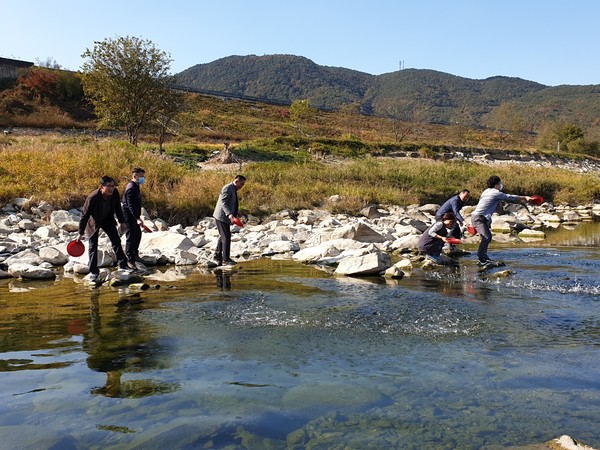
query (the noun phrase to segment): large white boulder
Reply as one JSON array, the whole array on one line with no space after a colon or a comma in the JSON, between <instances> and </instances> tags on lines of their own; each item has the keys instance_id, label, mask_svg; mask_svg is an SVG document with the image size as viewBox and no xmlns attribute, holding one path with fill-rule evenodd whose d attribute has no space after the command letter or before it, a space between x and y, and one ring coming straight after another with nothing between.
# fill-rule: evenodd
<instances>
[{"instance_id":1,"label":"large white boulder","mask_svg":"<svg viewBox=\"0 0 600 450\"><path fill-rule=\"evenodd\" d=\"M49 247L44 247L39 250L39 256L42 260L51 264L54 266L62 266L67 263L68 259L68 255L55 246L47 246Z\"/></svg>"},{"instance_id":2,"label":"large white boulder","mask_svg":"<svg viewBox=\"0 0 600 450\"><path fill-rule=\"evenodd\" d=\"M17 263L9 266L7 272L16 278L29 279L51 279L55 278L56 274L50 269L49 269L35 265L24 263Z\"/></svg>"},{"instance_id":3,"label":"large white boulder","mask_svg":"<svg viewBox=\"0 0 600 450\"><path fill-rule=\"evenodd\" d=\"M22 264L39 265L43 263L44 261L37 253L33 251L28 249L20 252L10 257L5 260L5 264L8 266L15 264Z\"/></svg>"},{"instance_id":4,"label":"large white boulder","mask_svg":"<svg viewBox=\"0 0 600 450\"><path fill-rule=\"evenodd\" d=\"M193 241L183 234L178 232L160 231L159 232L147 233L142 234L142 238L139 249L140 256L141 256L143 260L143 255L147 253L154 256L156 250L174 261L177 251L186 251L195 246L194 245Z\"/></svg>"},{"instance_id":5,"label":"large white boulder","mask_svg":"<svg viewBox=\"0 0 600 450\"><path fill-rule=\"evenodd\" d=\"M354 276L362 276L377 275L391 266L391 258L388 253L375 252L366 255L346 258L341 260L334 274Z\"/></svg>"},{"instance_id":6,"label":"large white boulder","mask_svg":"<svg viewBox=\"0 0 600 450\"><path fill-rule=\"evenodd\" d=\"M63 210L52 211L50 218L50 222L53 227L64 230L69 232L73 232L78 231L80 217L72 212Z\"/></svg>"}]
</instances>

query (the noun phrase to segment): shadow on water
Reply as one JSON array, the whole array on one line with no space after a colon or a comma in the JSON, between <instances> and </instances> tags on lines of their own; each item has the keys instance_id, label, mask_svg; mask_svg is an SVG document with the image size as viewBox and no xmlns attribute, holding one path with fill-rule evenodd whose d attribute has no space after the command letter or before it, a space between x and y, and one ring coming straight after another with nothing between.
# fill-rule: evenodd
<instances>
[{"instance_id":1,"label":"shadow on water","mask_svg":"<svg viewBox=\"0 0 600 450\"><path fill-rule=\"evenodd\" d=\"M473 255L461 259L459 269L416 270L402 280L339 278L310 266L268 259L242 263L233 270L221 271L175 267L160 268L146 281L156 288L142 291L104 286L91 290L76 277L62 276L52 282L0 281L0 438L11 448L337 448L499 448L541 442L566 432L598 448L597 420L600 414L600 295L598 247L585 245L597 233L569 248L549 237L548 242L509 247L492 244L493 255L506 261L506 276L496 276L501 270L479 273Z\"/></svg>"}]
</instances>

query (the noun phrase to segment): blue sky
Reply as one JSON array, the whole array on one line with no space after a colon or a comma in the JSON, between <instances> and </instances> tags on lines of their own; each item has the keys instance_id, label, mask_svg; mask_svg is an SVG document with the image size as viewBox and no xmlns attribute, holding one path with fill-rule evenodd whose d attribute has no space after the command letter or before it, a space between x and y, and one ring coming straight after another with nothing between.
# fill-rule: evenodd
<instances>
[{"instance_id":1,"label":"blue sky","mask_svg":"<svg viewBox=\"0 0 600 450\"><path fill-rule=\"evenodd\" d=\"M551 86L600 84L600 59L597 54L600 43L600 0L574 0L570 2L547 0L370 0L305 0L293 2L278 0L215 0L211 1L97 0L31 0L27 2L2 1L2 25L0 29L0 57L20 59L33 62L53 59L67 69L78 70L84 62L80 55L96 41L122 36L136 36L151 40L160 49L171 54L173 74L195 65L234 55L290 54L307 57L319 65L343 67L373 74L398 71L402 60L405 68L431 69L469 78L480 79L498 75L518 77Z\"/></svg>"}]
</instances>

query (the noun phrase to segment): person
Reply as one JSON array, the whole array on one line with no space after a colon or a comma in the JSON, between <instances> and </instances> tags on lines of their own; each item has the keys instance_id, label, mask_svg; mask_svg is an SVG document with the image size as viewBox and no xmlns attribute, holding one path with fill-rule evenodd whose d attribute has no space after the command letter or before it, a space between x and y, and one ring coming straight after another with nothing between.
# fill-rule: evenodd
<instances>
[{"instance_id":1,"label":"person","mask_svg":"<svg viewBox=\"0 0 600 450\"><path fill-rule=\"evenodd\" d=\"M425 255L429 259L438 264L447 265L455 265L455 261L445 255L441 255L444 244L448 242L448 238L453 236L454 229L458 227L454 213L448 212L441 217L441 220L437 221L426 230L421 236L418 243L418 249L420 253Z\"/></svg>"},{"instance_id":2,"label":"person","mask_svg":"<svg viewBox=\"0 0 600 450\"><path fill-rule=\"evenodd\" d=\"M115 185L115 181L112 177L105 175L100 179L100 188L92 192L85 200L82 215L79 224L79 235L76 240L80 243L86 234L89 239L89 249L88 247L90 281L96 281L99 275L98 262L98 242L100 230L102 230L107 234L117 258L118 264L121 269L127 269L127 259L123 251L116 225L115 214L122 228L125 221L121 206L119 193Z\"/></svg>"},{"instance_id":3,"label":"person","mask_svg":"<svg viewBox=\"0 0 600 450\"><path fill-rule=\"evenodd\" d=\"M219 233L219 237L214 257L214 261L218 266L223 265L233 265L237 263L230 258L231 236L231 225L234 218L239 217L239 206L237 193L244 185L247 179L242 175L236 175L233 181L222 188L216 205L213 213Z\"/></svg>"},{"instance_id":4,"label":"person","mask_svg":"<svg viewBox=\"0 0 600 450\"><path fill-rule=\"evenodd\" d=\"M480 266L485 266L493 263L488 254L488 248L492 238L490 226L492 219L492 215L500 202L505 201L515 203L525 203L531 201L531 197L527 196L520 196L507 194L503 192L504 186L500 178L494 175L487 180L487 187L483 192L477 205L471 216L472 224L481 237L481 240L477 251L478 261Z\"/></svg>"},{"instance_id":5,"label":"person","mask_svg":"<svg viewBox=\"0 0 600 450\"><path fill-rule=\"evenodd\" d=\"M141 218L142 200L140 187L145 181L145 170L138 167L132 168L132 177L125 188L122 200L123 213L125 218L126 240L125 252L128 262L128 267L134 270L138 269L136 263L139 259L139 246L141 241L142 233L141 226L144 224Z\"/></svg>"},{"instance_id":6,"label":"person","mask_svg":"<svg viewBox=\"0 0 600 450\"><path fill-rule=\"evenodd\" d=\"M462 230L465 220L460 213L460 211L470 198L470 190L464 189L457 194L453 196L443 203L441 207L437 211L435 215L435 220L438 221L442 220L442 216L447 213L453 213L459 226L453 228L453 237L460 239L462 236Z\"/></svg>"}]
</instances>

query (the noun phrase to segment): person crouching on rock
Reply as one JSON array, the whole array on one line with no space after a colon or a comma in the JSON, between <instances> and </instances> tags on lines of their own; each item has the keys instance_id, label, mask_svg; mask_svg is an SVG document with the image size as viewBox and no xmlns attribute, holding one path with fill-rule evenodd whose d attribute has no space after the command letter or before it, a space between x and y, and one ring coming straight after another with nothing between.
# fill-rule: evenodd
<instances>
[{"instance_id":1,"label":"person crouching on rock","mask_svg":"<svg viewBox=\"0 0 600 450\"><path fill-rule=\"evenodd\" d=\"M458 226L455 217L453 213L445 213L441 218L441 220L437 221L426 230L421 236L418 243L418 249L420 253L425 255L426 258L438 264L445 265L456 265L455 261L446 255L442 255L442 249L448 238L452 236Z\"/></svg>"},{"instance_id":2,"label":"person crouching on rock","mask_svg":"<svg viewBox=\"0 0 600 450\"><path fill-rule=\"evenodd\" d=\"M96 281L99 275L98 262L98 243L99 233L101 229L105 232L110 240L118 262L119 268L127 270L127 259L123 251L119 235L116 227L115 214L122 228L124 228L125 221L121 206L120 197L113 178L105 175L100 179L100 188L92 192L86 199L84 203L82 216L79 223L79 235L76 240L80 243L85 234L89 239L89 246L88 250L89 262L90 281Z\"/></svg>"}]
</instances>

